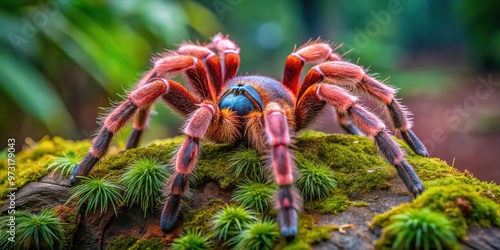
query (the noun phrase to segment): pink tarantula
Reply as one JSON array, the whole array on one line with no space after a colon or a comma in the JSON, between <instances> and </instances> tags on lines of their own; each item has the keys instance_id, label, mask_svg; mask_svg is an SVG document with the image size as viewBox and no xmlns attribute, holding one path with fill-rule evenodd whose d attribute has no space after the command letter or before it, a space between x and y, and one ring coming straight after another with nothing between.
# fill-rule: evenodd
<instances>
[{"instance_id":1,"label":"pink tarantula","mask_svg":"<svg viewBox=\"0 0 500 250\"><path fill-rule=\"evenodd\" d=\"M425 147L413 132L406 110L395 97L395 90L370 76L359 66L342 60L329 44L318 40L304 44L287 57L282 80L256 75L236 76L240 61L238 46L226 36L217 33L206 46L186 43L154 60L154 67L145 74L127 98L108 114L93 141L89 152L80 163L76 165L70 179L72 184L77 184L80 176L85 176L105 154L113 136L133 118L133 131L128 140L127 149L137 146L142 132L147 126L151 105L159 98L171 108L187 120L182 132L187 136L180 146L173 160L175 173L170 180L170 193L162 211L160 225L164 232L172 230L179 216L182 198L189 186L188 178L196 166L201 142L205 139L219 143L237 144L242 142L266 154L276 182L279 186L277 197L278 222L283 237L293 238L298 232L298 213L301 199L295 188L293 175L295 164L291 147L291 136L308 127L324 108L334 107L337 112L340 125L348 132L354 134L365 134L373 139L382 156L397 169L398 174L410 192L416 196L425 190L422 183L412 167L405 159L404 152L392 139L384 124L378 117L362 107L348 89L358 90L385 105L389 119L412 149L419 155L428 156ZM191 92L178 82L173 81L172 77L183 73L191 88ZM315 64L307 73L301 84L299 79L305 63Z\"/></svg>"}]
</instances>

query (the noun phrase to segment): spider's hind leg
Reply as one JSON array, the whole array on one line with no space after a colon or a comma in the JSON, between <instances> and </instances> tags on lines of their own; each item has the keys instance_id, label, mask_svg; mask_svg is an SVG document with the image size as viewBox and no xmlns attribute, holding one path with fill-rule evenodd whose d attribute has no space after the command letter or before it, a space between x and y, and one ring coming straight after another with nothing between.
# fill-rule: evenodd
<instances>
[{"instance_id":1,"label":"spider's hind leg","mask_svg":"<svg viewBox=\"0 0 500 250\"><path fill-rule=\"evenodd\" d=\"M350 134L357 135L364 135L364 134L354 123L348 116L347 114L340 112L337 109L337 119L339 124L344 130Z\"/></svg>"},{"instance_id":2,"label":"spider's hind leg","mask_svg":"<svg viewBox=\"0 0 500 250\"><path fill-rule=\"evenodd\" d=\"M396 167L398 174L408 189L415 197L424 191L423 185L412 167L406 161L403 150L392 140L383 123L380 119L357 103L357 98L347 93L345 89L329 84L315 84L308 88L304 93L298 103L297 108L297 114L310 114L311 107L320 103L327 103L332 106L340 112L345 112L360 129L373 139L381 155L391 164ZM310 120L308 119L300 119L303 120Z\"/></svg>"}]
</instances>

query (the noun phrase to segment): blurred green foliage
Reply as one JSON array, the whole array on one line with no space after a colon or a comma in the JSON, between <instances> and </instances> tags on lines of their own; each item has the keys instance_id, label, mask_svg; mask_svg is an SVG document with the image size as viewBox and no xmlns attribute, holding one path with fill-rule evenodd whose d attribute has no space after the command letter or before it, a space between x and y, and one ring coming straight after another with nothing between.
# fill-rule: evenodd
<instances>
[{"instance_id":1,"label":"blurred green foliage","mask_svg":"<svg viewBox=\"0 0 500 250\"><path fill-rule=\"evenodd\" d=\"M239 74L255 73L281 78L285 58L296 46L317 37L337 43L344 43L340 53L349 52L345 58L381 73L382 78L394 76L390 83L400 86L394 79L413 81L403 85L406 91L423 83L439 88L444 82L443 72L432 64L420 80L418 71L407 74L404 69L420 63L420 59L431 53L434 58L445 58L440 64L449 67L467 54L464 48L468 48L480 69L500 63L500 53L498 49L499 26L494 13L499 1L490 1L486 4L478 4L470 0L416 1L403 0L375 1L353 0L349 1L297 0L266 1L262 0L135 0L125 1L115 0L75 1L65 0L19 1L7 0L0 3L0 109L2 116L0 139L10 136L39 138L46 133L73 138L89 138L96 127L97 107L110 107L108 98L115 102L121 100L116 94L124 95L126 90L131 89L140 74L149 68L151 56L187 40L204 42L217 32L227 33L241 48L242 63ZM150 137L167 136L177 132L180 123L167 108L161 108L151 127ZM436 79L433 84L429 84L429 78Z\"/></svg>"}]
</instances>

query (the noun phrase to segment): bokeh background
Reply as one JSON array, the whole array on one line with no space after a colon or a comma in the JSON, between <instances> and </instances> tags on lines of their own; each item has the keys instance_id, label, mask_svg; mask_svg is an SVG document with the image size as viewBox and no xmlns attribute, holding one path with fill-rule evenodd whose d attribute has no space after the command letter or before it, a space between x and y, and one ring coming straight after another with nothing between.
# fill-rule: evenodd
<instances>
[{"instance_id":1,"label":"bokeh background","mask_svg":"<svg viewBox=\"0 0 500 250\"><path fill-rule=\"evenodd\" d=\"M111 101L120 101L121 97L151 65L151 56L187 40L204 42L217 32L227 33L241 48L242 63L239 74L256 73L281 79L285 59L295 46L317 37L344 45L339 50L349 60L380 74L380 78L399 88L399 96L414 114L414 130L427 146L432 156L440 157L460 170L467 169L480 179L500 183L500 168L498 163L500 147L500 19L497 12L500 8L500 1L449 0L331 1L281 0L192 0L178 1L156 0L102 0L98 1L42 0L23 1L3 0L0 4L0 149L6 148L7 138L16 138L18 151L28 142L35 141L47 135L75 139L89 139L97 128L96 117L103 111L98 107L109 107ZM150 128L142 142L178 134L182 121L162 105L156 105ZM321 128L330 132L340 132L337 124L326 124ZM126 129L115 142L126 137L130 129ZM368 104L380 114L381 108Z\"/></svg>"}]
</instances>

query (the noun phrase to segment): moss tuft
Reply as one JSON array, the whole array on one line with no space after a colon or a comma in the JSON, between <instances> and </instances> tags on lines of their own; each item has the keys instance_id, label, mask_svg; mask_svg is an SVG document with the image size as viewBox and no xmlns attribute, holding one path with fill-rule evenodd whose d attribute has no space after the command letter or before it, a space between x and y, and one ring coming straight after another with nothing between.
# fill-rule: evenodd
<instances>
[{"instance_id":1,"label":"moss tuft","mask_svg":"<svg viewBox=\"0 0 500 250\"><path fill-rule=\"evenodd\" d=\"M306 202L304 205L305 211L313 212L317 212L327 214L336 214L345 211L349 206L350 202L347 196L341 192L337 192L332 195L324 199Z\"/></svg>"},{"instance_id":2,"label":"moss tuft","mask_svg":"<svg viewBox=\"0 0 500 250\"><path fill-rule=\"evenodd\" d=\"M273 205L271 199L277 188L276 186L269 183L262 183L247 181L237 188L233 194L233 200L246 207L248 207L260 213L264 213L268 211Z\"/></svg>"},{"instance_id":3,"label":"moss tuft","mask_svg":"<svg viewBox=\"0 0 500 250\"><path fill-rule=\"evenodd\" d=\"M314 163L306 159L301 159L298 164L301 175L297 180L295 184L301 191L302 195L305 200L321 199L327 196L334 191L337 187L337 182L335 178L334 174L332 170L326 166L322 164Z\"/></svg>"},{"instance_id":4,"label":"moss tuft","mask_svg":"<svg viewBox=\"0 0 500 250\"><path fill-rule=\"evenodd\" d=\"M391 217L391 224L385 227L381 238L375 244L376 249L460 249L457 241L454 235L452 225L444 215L436 212L432 212L428 209L417 210L413 209L401 214L395 215Z\"/></svg>"},{"instance_id":5,"label":"moss tuft","mask_svg":"<svg viewBox=\"0 0 500 250\"><path fill-rule=\"evenodd\" d=\"M439 212L445 214L455 229L455 236L459 239L463 238L466 234L467 225L473 225L485 227L494 226L500 226L500 206L491 200L483 197L478 193L470 185L463 185L461 186L438 187L430 188L420 196L415 199L412 203L406 203L391 210L383 214L379 214L374 218L373 222L384 227L390 224L390 218L395 215L403 213L410 209L422 209L427 208L434 212Z\"/></svg>"},{"instance_id":6,"label":"moss tuft","mask_svg":"<svg viewBox=\"0 0 500 250\"><path fill-rule=\"evenodd\" d=\"M237 177L246 178L252 181L257 182L266 182L268 174L265 170L262 162L262 158L261 154L257 151L253 149L248 149L242 148L233 152L229 158L230 164L234 170Z\"/></svg>"}]
</instances>

